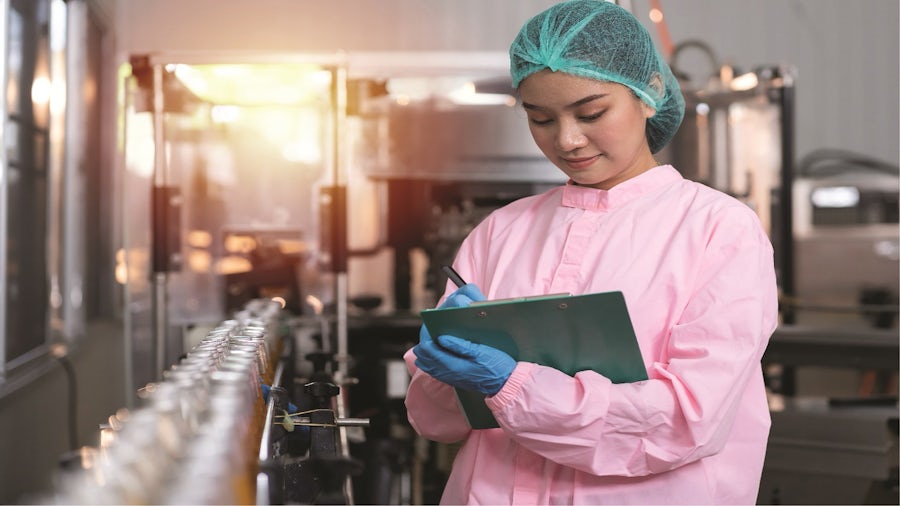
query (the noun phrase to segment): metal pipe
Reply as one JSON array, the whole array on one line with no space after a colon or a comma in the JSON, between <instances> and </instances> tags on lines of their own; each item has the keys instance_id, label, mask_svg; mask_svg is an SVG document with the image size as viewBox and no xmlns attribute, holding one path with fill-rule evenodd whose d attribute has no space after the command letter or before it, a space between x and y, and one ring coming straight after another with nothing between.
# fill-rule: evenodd
<instances>
[{"instance_id":1,"label":"metal pipe","mask_svg":"<svg viewBox=\"0 0 900 506\"><path fill-rule=\"evenodd\" d=\"M270 395L266 407L265 424L261 435L259 452L258 457L258 467L262 468L266 462L270 459L271 435L272 429L274 423L275 395ZM269 475L263 471L258 471L256 479L256 488L255 505L267 505L271 503L271 492L272 484ZM271 386L276 387L281 385L285 367L283 361L279 361L276 367Z\"/></svg>"},{"instance_id":2,"label":"metal pipe","mask_svg":"<svg viewBox=\"0 0 900 506\"><path fill-rule=\"evenodd\" d=\"M123 346L124 382L126 408L133 409L136 401L135 395L136 391L134 373L134 319L132 313L132 300L130 275L126 274L124 289L122 296L124 340ZM130 273L129 245L131 238L127 221L123 219L119 223L120 227L122 259L125 268L123 272ZM124 110L127 117L131 110L133 100L130 85L134 77L130 74L122 77L120 83ZM124 177L117 177L115 182L121 200L112 207L119 209L125 209L125 203L129 202L128 195L128 185ZM120 174L125 172L126 163L124 150L121 150L118 160L119 168L116 172ZM120 139L128 139L127 121L121 121Z\"/></svg>"},{"instance_id":3,"label":"metal pipe","mask_svg":"<svg viewBox=\"0 0 900 506\"><path fill-rule=\"evenodd\" d=\"M49 292L47 312L52 342L65 341L71 335L64 329L68 322L64 313L70 287L66 276L72 272L63 265L80 252L76 247L70 247L69 237L75 229L70 221L73 215L78 213L78 209L69 209L70 200L66 194L72 182L67 169L67 162L71 157L66 143L79 133L67 125L80 105L78 101L56 104L59 99L54 92L50 99L49 116L49 144L47 166L47 197L48 201L47 226L47 277ZM66 59L76 59L78 47L63 41L60 49L56 34L61 24L65 33L66 23L65 4L61 8L50 3L50 76L54 87L67 88L68 71ZM74 12L70 17L69 23L76 24Z\"/></svg>"},{"instance_id":4,"label":"metal pipe","mask_svg":"<svg viewBox=\"0 0 900 506\"><path fill-rule=\"evenodd\" d=\"M274 421L274 415L275 395L270 395L267 403L266 410L265 425L261 436L260 449L258 457L260 462L268 461L269 457L269 448L271 435L271 431ZM277 366L273 382L272 387L280 386L284 368L283 362L279 362Z\"/></svg>"},{"instance_id":5,"label":"metal pipe","mask_svg":"<svg viewBox=\"0 0 900 506\"><path fill-rule=\"evenodd\" d=\"M8 185L6 180L8 173L8 167L7 150L3 148L0 152L0 286L7 287L8 227ZM8 69L8 37L3 29L4 36L0 37L0 82L7 83ZM0 100L0 141L4 147L8 145L6 138L7 132L7 100ZM6 329L7 291L5 287L0 293L0 328ZM0 26L8 28L9 0L0 0ZM5 377L6 365L6 346L0 346L0 381Z\"/></svg>"},{"instance_id":6,"label":"metal pipe","mask_svg":"<svg viewBox=\"0 0 900 506\"><path fill-rule=\"evenodd\" d=\"M348 381L348 327L347 322L348 310L347 221L347 210L346 187L349 179L345 153L345 127L347 111L347 71L345 61L334 67L332 83L334 105L334 191L332 195L333 236L331 256L332 269L335 274L335 288L337 353L335 357L337 369L334 375L339 391L335 399L337 419L346 418L346 397L343 393ZM338 431L341 455L350 458L349 444L346 426L340 425ZM348 504L354 504L351 476L347 476L344 485L344 494Z\"/></svg>"},{"instance_id":7,"label":"metal pipe","mask_svg":"<svg viewBox=\"0 0 900 506\"><path fill-rule=\"evenodd\" d=\"M155 63L152 68L153 74L153 119L154 153L153 194L154 202L157 201L157 193L162 191L166 185L166 159L164 121L163 64ZM155 359L155 376L157 380L161 379L162 374L166 367L165 363L167 334L166 330L167 322L167 296L166 292L167 278L166 270L155 264L153 275L153 328ZM155 208L151 219L156 220L164 219L164 208ZM159 247L155 244L154 249Z\"/></svg>"},{"instance_id":8,"label":"metal pipe","mask_svg":"<svg viewBox=\"0 0 900 506\"><path fill-rule=\"evenodd\" d=\"M795 295L794 276L794 235L793 218L794 148L794 121L795 93L792 70L780 68L781 80L778 96L781 114L781 163L779 197L781 223L779 239L780 253L780 288L784 297L791 298ZM782 314L782 321L787 324L794 323L795 317L793 307L788 307Z\"/></svg>"}]
</instances>

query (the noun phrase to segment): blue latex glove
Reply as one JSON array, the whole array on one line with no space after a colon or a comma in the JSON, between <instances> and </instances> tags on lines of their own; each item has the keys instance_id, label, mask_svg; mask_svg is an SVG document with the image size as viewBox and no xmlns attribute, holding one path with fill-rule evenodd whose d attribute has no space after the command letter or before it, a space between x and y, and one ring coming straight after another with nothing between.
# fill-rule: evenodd
<instances>
[{"instance_id":1,"label":"blue latex glove","mask_svg":"<svg viewBox=\"0 0 900 506\"><path fill-rule=\"evenodd\" d=\"M506 353L490 346L475 343L454 336L444 335L438 336L437 341L432 340L424 328L420 335L420 343L413 349L416 356L415 364L418 368L436 379L452 386L493 396L502 388L518 363Z\"/></svg>"},{"instance_id":2,"label":"blue latex glove","mask_svg":"<svg viewBox=\"0 0 900 506\"><path fill-rule=\"evenodd\" d=\"M469 283L459 288L446 298L442 304L438 307L439 309L461 307L466 307L475 301L482 301L486 299L476 284ZM420 343L427 342L432 342L432 338L424 324L420 329Z\"/></svg>"},{"instance_id":3,"label":"blue latex glove","mask_svg":"<svg viewBox=\"0 0 900 506\"><path fill-rule=\"evenodd\" d=\"M483 301L486 299L477 285L470 283L459 288L446 298L439 308L467 307L474 301Z\"/></svg>"},{"instance_id":4,"label":"blue latex glove","mask_svg":"<svg viewBox=\"0 0 900 506\"><path fill-rule=\"evenodd\" d=\"M261 389L263 397L263 402L268 404L269 394L272 388L266 384L261 382ZM300 410L298 407L292 403L288 402L288 409L290 413L294 413Z\"/></svg>"},{"instance_id":5,"label":"blue latex glove","mask_svg":"<svg viewBox=\"0 0 900 506\"><path fill-rule=\"evenodd\" d=\"M303 435L308 436L311 428L307 425L296 425L300 422L292 414L299 412L299 408L291 402L288 402L288 410L282 414L275 414L276 421L274 423L282 426L289 432L294 432L299 426L299 432ZM261 382L261 389L264 402L267 404L272 387L262 382L262 378L260 378Z\"/></svg>"},{"instance_id":6,"label":"blue latex glove","mask_svg":"<svg viewBox=\"0 0 900 506\"><path fill-rule=\"evenodd\" d=\"M459 288L446 298L442 304L438 307L439 309L461 307L466 307L475 301L482 301L486 299L477 285L470 283ZM420 343L433 343L432 338L424 324L420 329Z\"/></svg>"},{"instance_id":7,"label":"blue latex glove","mask_svg":"<svg viewBox=\"0 0 900 506\"><path fill-rule=\"evenodd\" d=\"M424 324L420 330L420 342L414 349L417 367L438 380L453 386L492 395L499 391L517 364L509 355L492 347L477 344L451 336L439 336L440 344L435 343ZM439 307L442 308L465 307L476 301L486 300L477 285L469 283L461 287L451 294Z\"/></svg>"}]
</instances>

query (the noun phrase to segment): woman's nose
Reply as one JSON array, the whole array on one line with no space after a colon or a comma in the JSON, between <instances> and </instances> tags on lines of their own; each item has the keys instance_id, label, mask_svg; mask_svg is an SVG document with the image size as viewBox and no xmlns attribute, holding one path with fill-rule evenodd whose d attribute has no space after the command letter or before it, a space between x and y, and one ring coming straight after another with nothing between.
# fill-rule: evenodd
<instances>
[{"instance_id":1,"label":"woman's nose","mask_svg":"<svg viewBox=\"0 0 900 506\"><path fill-rule=\"evenodd\" d=\"M577 123L570 121L560 121L556 137L556 141L557 147L560 151L567 152L586 146L587 140Z\"/></svg>"}]
</instances>

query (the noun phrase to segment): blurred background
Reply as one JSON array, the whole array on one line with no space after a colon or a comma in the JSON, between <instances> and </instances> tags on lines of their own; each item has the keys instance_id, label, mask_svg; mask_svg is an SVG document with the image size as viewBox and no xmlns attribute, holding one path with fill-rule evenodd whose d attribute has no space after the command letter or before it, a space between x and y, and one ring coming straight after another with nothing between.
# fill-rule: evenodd
<instances>
[{"instance_id":1,"label":"blurred background","mask_svg":"<svg viewBox=\"0 0 900 506\"><path fill-rule=\"evenodd\" d=\"M331 0L4 0L0 2L1 66L4 83L0 210L0 503L329 503L436 504L456 448L418 438L407 423L403 402L408 377L401 354L418 340L419 310L432 307L447 283L439 265L451 262L463 236L494 208L566 181L534 146L508 75L507 47L526 19L556 2L549 0ZM658 157L688 177L731 194L756 210L775 247L782 319L763 360L773 420L759 503L897 504L897 438L900 140L900 8L895 0L765 0L633 0L616 2L640 18L681 81L688 109L676 138ZM297 406L328 412L324 422L281 414ZM276 393L260 396L260 377Z\"/></svg>"}]
</instances>

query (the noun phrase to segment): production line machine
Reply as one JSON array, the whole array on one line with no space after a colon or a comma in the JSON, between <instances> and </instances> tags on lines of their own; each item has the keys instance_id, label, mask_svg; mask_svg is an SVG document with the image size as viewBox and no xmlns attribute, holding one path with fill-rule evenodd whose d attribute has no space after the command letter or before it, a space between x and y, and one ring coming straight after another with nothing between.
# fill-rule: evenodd
<instances>
[{"instance_id":1,"label":"production line machine","mask_svg":"<svg viewBox=\"0 0 900 506\"><path fill-rule=\"evenodd\" d=\"M896 384L898 369L898 342L896 329L825 327L796 325L777 328L763 358L764 371L778 371L770 377L770 408L772 424L758 501L762 504L895 504L898 500L898 414ZM819 390L809 393L810 386L797 385L784 383L780 372L784 369L824 371L827 376L843 378L849 385L839 390L816 376L805 381ZM853 388L853 377L859 378L859 387Z\"/></svg>"},{"instance_id":2,"label":"production line machine","mask_svg":"<svg viewBox=\"0 0 900 506\"><path fill-rule=\"evenodd\" d=\"M898 499L897 309L898 277L897 191L900 175L896 165L837 150L820 150L797 161L794 150L795 134L796 70L789 66L762 67L746 72L719 63L710 47L696 40L676 47L677 53L698 48L711 56L712 72L708 79L689 80L673 59L673 69L682 81L687 108L684 122L670 145L659 155L660 161L676 166L684 176L728 193L755 210L773 242L780 293L781 322L762 360L771 397L772 429L759 498L760 503L896 503ZM529 150L526 132L488 147L478 141L485 125L493 131L516 132L516 116L502 107L484 107L476 118L472 109L445 107L427 114L422 110L436 105L423 102L418 108L393 106L386 115L392 129L414 138L422 132L435 132L449 139L463 138L464 152L433 157L415 150L424 143L385 143L397 147L390 167L370 171L370 176L387 186L387 242L395 253L394 290L396 309L416 308L416 281L438 296L446 283L437 266L451 261L463 236L492 209L553 184L553 167L543 165L538 153ZM387 328L403 324L400 317L373 317L361 319L384 344L400 334ZM494 92L511 93L500 81L480 84ZM428 258L418 266L410 260L410 252L419 250ZM833 269L850 256L858 260L845 269ZM429 455L440 462L440 451Z\"/></svg>"},{"instance_id":3,"label":"production line machine","mask_svg":"<svg viewBox=\"0 0 900 506\"><path fill-rule=\"evenodd\" d=\"M191 445L155 445L168 451L151 464L128 461L104 472L124 475L117 488L97 487L87 478L66 478L63 502L125 501L124 491L148 502L215 501L265 504L324 503L425 504L438 502L455 447L424 440L409 427L403 402L409 380L402 354L418 341L419 310L433 307L446 285L438 266L452 262L461 239L494 208L564 182L563 176L536 150L507 79L480 79L472 83L478 94L502 98L503 103L475 104L439 93L447 79L423 78L404 89L402 80L359 79L345 82L336 70L328 88L319 91L336 101L334 155L347 172L309 185L312 174L293 187L281 204L272 190L259 191L261 207L304 218L303 226L268 223L249 213L233 225L202 225L220 239L194 244L182 256L200 252L217 259L221 249L247 266L221 277L173 270L168 281L184 292L167 306L169 320L180 332L222 306L236 315L201 340L222 342L227 356L245 333L258 340L257 320L261 321L267 350L256 365L264 380L245 372L245 388L223 386L224 374L198 374L201 395L213 399L227 392L224 410L232 410L232 417L215 425L252 434L252 442L216 439L217 429L175 434ZM817 313L809 322L809 295L822 293L819 276L794 267L820 255L824 238L861 238L855 234L810 234L798 209L808 205L817 189L836 182L819 178L806 195L798 191L793 152L794 75L789 67L761 68L747 74L716 65L714 79L700 87L683 82L688 109L683 127L659 160L673 163L685 176L734 195L758 213L775 246L783 319L763 360L772 397L773 425L760 502L801 502L834 483L847 494L820 493L815 502L862 502L896 494L896 388L844 402L832 396L810 401L794 382L796 369L843 359L846 366L896 378L896 309L884 311L898 291L895 285L878 287L878 323L832 333ZM175 365L145 396L141 419L164 420L157 411L181 398L180 383L172 383L193 360ZM208 464L192 487L169 479L194 460ZM896 215L887 214L880 225L894 226L881 243L896 244ZM832 225L820 209L811 220L819 233ZM127 485L134 473L146 473L150 489ZM854 484L841 485L850 456L854 457ZM885 255L867 263L885 280L896 276L882 276ZM122 429L109 433L125 437L128 423L117 418L109 423ZM851 300L855 311L871 312L872 302ZM411 93L423 87L434 91L425 97ZM858 295L842 284L835 293ZM281 306L259 298L281 298ZM254 203L249 191L240 203ZM205 410L206 421L220 410ZM153 443L146 437L129 445Z\"/></svg>"},{"instance_id":4,"label":"production line machine","mask_svg":"<svg viewBox=\"0 0 900 506\"><path fill-rule=\"evenodd\" d=\"M369 419L346 417L345 401L347 378L341 380L332 370L333 354L319 346L298 359L297 332L320 339L325 336L304 328L308 323L284 313L280 304L268 299L255 299L206 334L179 362L164 372L162 380L147 385L140 390L141 405L131 410L119 409L101 429L98 447L85 447L68 457L55 480L56 488L40 500L49 504L354 504L353 478L362 472L364 463L350 455L347 428L364 431ZM298 365L309 374L296 376ZM356 439L365 439L364 432L357 432Z\"/></svg>"}]
</instances>

